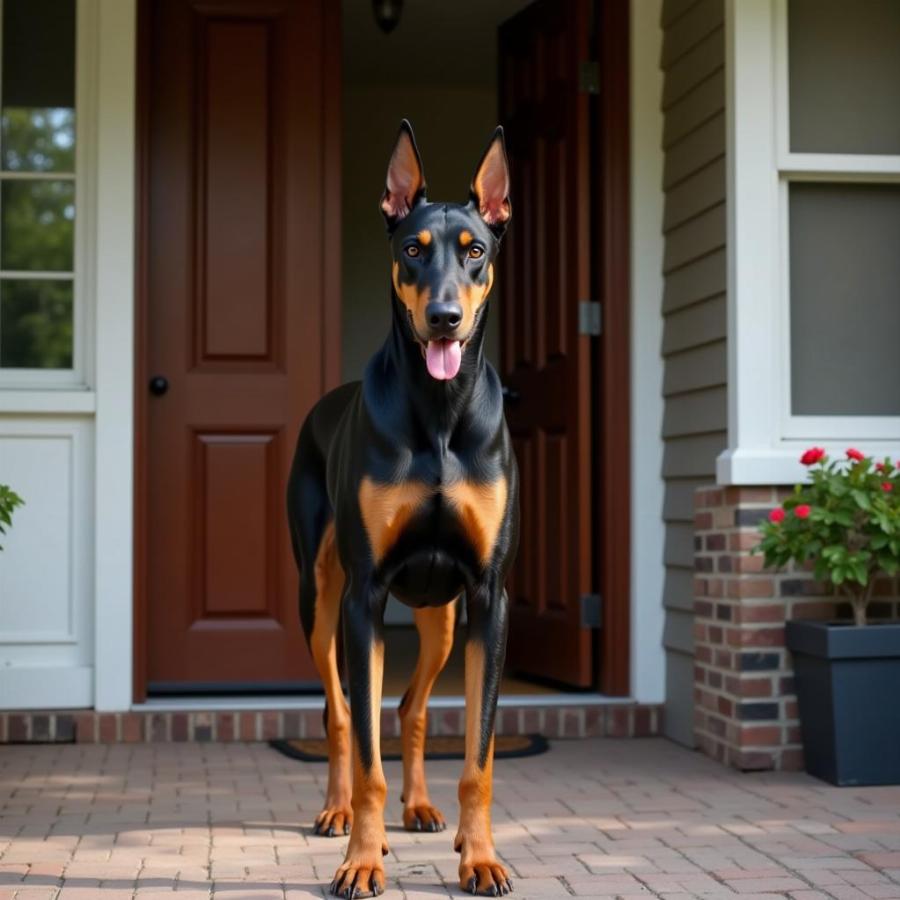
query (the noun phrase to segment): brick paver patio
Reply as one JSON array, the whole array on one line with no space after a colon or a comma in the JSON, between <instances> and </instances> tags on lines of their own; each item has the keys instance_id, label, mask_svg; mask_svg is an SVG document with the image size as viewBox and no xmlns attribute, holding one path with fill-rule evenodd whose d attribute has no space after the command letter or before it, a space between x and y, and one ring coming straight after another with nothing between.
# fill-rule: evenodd
<instances>
[{"instance_id":1,"label":"brick paver patio","mask_svg":"<svg viewBox=\"0 0 900 900\"><path fill-rule=\"evenodd\" d=\"M661 897L667 900L790 897L794 900L900 898L900 788L836 789L800 774L741 775L661 739L607 740L558 741L547 755L495 764L495 816L498 850L514 872L515 897ZM151 898L164 895L184 898L321 898L347 840L311 836L309 826L323 796L325 765L293 763L262 744L109 745L16 746L0 748L0 898ZM391 853L387 860L390 886L384 897L430 898L462 895L455 887L457 859L450 846L456 817L455 794L460 762L430 763L432 794L452 824L441 834L407 834L399 828L399 763L386 763L390 790L387 822Z\"/></svg>"}]
</instances>

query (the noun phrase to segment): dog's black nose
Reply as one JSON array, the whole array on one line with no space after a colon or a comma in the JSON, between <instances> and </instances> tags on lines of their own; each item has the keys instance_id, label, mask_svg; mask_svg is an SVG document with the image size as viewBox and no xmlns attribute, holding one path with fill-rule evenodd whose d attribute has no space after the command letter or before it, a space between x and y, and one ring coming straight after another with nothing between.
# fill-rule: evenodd
<instances>
[{"instance_id":1,"label":"dog's black nose","mask_svg":"<svg viewBox=\"0 0 900 900\"><path fill-rule=\"evenodd\" d=\"M443 302L437 301L428 303L425 311L426 319L433 333L442 336L450 334L458 327L462 320L462 306L456 302Z\"/></svg>"}]
</instances>

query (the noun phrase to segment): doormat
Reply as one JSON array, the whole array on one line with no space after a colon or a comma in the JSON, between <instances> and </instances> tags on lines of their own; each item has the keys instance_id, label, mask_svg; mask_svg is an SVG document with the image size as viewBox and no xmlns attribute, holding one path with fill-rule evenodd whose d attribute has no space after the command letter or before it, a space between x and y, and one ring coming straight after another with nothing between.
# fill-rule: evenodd
<instances>
[{"instance_id":1,"label":"doormat","mask_svg":"<svg viewBox=\"0 0 900 900\"><path fill-rule=\"evenodd\" d=\"M524 735L504 735L495 737L494 759L508 759L539 755L550 749L546 738L538 734ZM306 762L328 762L328 742L324 739L270 740L270 746L287 757ZM426 739L425 758L429 760L464 760L464 736L433 736ZM386 737L381 740L382 760L402 760L402 747L400 737Z\"/></svg>"}]
</instances>

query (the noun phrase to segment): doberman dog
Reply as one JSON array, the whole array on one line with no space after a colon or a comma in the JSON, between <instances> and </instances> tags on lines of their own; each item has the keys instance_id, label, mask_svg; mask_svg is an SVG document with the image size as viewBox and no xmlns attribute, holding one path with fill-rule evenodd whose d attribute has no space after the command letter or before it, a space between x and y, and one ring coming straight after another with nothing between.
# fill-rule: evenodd
<instances>
[{"instance_id":1,"label":"doberman dog","mask_svg":"<svg viewBox=\"0 0 900 900\"><path fill-rule=\"evenodd\" d=\"M301 429L288 488L288 510L294 548L301 574L300 611L302 624L325 689L329 771L325 807L315 821L316 834L350 834L346 856L331 885L331 893L347 898L375 896L385 889L382 856L388 852L384 822L386 787L380 753L384 607L389 593L413 608L420 641L419 660L399 710L402 732L404 828L436 832L446 827L443 815L430 801L424 771L426 717L429 694L452 649L456 599L465 592L467 616L465 659L466 728L464 769L459 785L460 822L453 846L461 854L460 885L472 893L496 896L512 890L507 871L495 856L490 817L495 710L507 639L507 599L503 584L518 543L518 475L503 412L503 395L498 375L484 357L483 342L494 260L511 214L508 165L502 130L498 127L478 165L466 205L428 202L422 165L410 125L404 119L390 159L381 207L387 226L392 256L392 326L386 341L367 366L362 381L344 385L320 399ZM336 637L341 622L349 688L349 709L341 688Z\"/></svg>"}]
</instances>

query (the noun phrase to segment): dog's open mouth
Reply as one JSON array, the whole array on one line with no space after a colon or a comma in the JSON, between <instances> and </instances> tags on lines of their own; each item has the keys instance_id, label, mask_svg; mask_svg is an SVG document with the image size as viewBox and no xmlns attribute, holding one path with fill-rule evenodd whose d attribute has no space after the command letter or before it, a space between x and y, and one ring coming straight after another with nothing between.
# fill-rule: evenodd
<instances>
[{"instance_id":1,"label":"dog's open mouth","mask_svg":"<svg viewBox=\"0 0 900 900\"><path fill-rule=\"evenodd\" d=\"M423 349L427 368L430 375L437 380L449 380L455 377L460 369L463 345L462 341L442 338L435 340L429 340Z\"/></svg>"}]
</instances>

